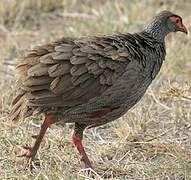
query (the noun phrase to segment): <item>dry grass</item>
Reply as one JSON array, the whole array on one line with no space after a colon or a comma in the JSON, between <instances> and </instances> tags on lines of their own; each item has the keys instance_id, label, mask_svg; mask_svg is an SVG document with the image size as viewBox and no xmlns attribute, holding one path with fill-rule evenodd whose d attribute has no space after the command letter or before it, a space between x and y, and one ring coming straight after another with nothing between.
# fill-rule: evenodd
<instances>
[{"instance_id":1,"label":"dry grass","mask_svg":"<svg viewBox=\"0 0 191 180\"><path fill-rule=\"evenodd\" d=\"M80 163L78 154L70 139L70 133L72 129L73 125L67 125L64 127L52 126L46 136L37 156L40 166L32 173L24 170L24 160L17 157L21 150L21 145L31 142L31 135L39 131L40 123L35 117L13 125L6 117L9 107L12 95L13 84L14 78L9 75L15 71L4 69L7 73L2 73L0 77L0 89L1 93L0 104L0 179L104 179L156 179L160 180L165 179L175 179L180 180L191 179L191 94L191 44L190 37L186 37L181 34L172 34L167 39L167 50L168 54L162 70L142 100L122 118L112 123L91 130L87 130L84 138L87 151L95 167L94 176L88 176L84 170L82 170L83 165ZM0 62L15 63L17 57L26 50L36 45L44 43L63 36L77 36L104 33L111 33L115 31L125 32L129 32L141 30L146 21L150 19L155 13L164 9L168 9L179 13L183 18L186 25L191 29L191 17L190 10L191 4L190 0L175 1L171 0L162 1L146 0L141 1L137 0L97 0L97 1L85 0L1 0L0 5L0 51L1 57Z\"/></svg>"}]
</instances>

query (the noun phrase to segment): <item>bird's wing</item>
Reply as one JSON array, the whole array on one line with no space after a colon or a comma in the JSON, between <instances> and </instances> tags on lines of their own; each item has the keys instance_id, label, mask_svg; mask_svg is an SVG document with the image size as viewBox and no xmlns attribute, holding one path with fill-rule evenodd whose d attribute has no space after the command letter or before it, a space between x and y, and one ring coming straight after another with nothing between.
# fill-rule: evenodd
<instances>
[{"instance_id":1,"label":"bird's wing","mask_svg":"<svg viewBox=\"0 0 191 180\"><path fill-rule=\"evenodd\" d=\"M108 35L101 38L95 37L90 39L86 38L75 40L66 38L48 45L38 47L33 50L19 63L17 67L20 72L22 78L21 80L22 84L21 87L22 91L26 91L26 96L29 103L28 104L32 106L43 106L47 107L52 106L58 107L67 106L72 106L83 103L88 102L90 99L100 95L108 88L113 85L125 70L126 65L129 63L127 49L118 46L118 41Z\"/></svg>"}]
</instances>

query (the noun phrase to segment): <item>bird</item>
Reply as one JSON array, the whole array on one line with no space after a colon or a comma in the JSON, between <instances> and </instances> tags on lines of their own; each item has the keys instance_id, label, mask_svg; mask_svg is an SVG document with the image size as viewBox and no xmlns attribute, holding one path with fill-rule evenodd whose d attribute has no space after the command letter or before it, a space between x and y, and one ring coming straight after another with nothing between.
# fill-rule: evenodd
<instances>
[{"instance_id":1,"label":"bird","mask_svg":"<svg viewBox=\"0 0 191 180\"><path fill-rule=\"evenodd\" d=\"M31 170L34 168L32 163L48 128L53 124L59 122L64 124L69 123L74 123L74 128L72 136L72 140L78 151L85 168L93 168L90 160L86 153L82 140L84 131L86 129L100 126L115 120L122 116L141 99L152 82L160 70L166 55L165 38L169 33L179 31L188 34L188 31L180 16L167 10L164 10L154 16L154 17L148 24L144 26L143 30L136 33L116 33L105 35L98 35L75 38L69 37L65 37L50 43L44 45L36 46L22 57L16 67L19 76L16 82L16 93L13 99L10 114L10 120L15 121L22 120L36 114L42 114L44 118L38 135L34 136L36 140L32 146L24 146L25 152L20 156L26 157L28 166Z\"/></svg>"}]
</instances>

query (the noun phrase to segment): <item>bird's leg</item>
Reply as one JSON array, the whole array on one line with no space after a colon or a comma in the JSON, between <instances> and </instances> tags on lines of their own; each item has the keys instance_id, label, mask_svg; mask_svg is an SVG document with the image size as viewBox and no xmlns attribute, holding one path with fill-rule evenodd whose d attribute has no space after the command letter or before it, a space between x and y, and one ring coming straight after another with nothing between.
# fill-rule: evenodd
<instances>
[{"instance_id":1,"label":"bird's leg","mask_svg":"<svg viewBox=\"0 0 191 180\"><path fill-rule=\"evenodd\" d=\"M73 142L79 152L80 156L81 156L81 160L84 162L85 166L85 168L91 168L92 170L92 166L90 161L84 149L82 142L83 136L83 132L86 126L87 125L83 125L76 123L75 122L75 127L72 137Z\"/></svg>"},{"instance_id":2,"label":"bird's leg","mask_svg":"<svg viewBox=\"0 0 191 180\"><path fill-rule=\"evenodd\" d=\"M53 125L53 120L51 116L52 115L47 115L45 118L45 119L42 125L41 124L41 128L39 134L34 138L36 139L34 145L32 147L24 146L22 147L27 150L24 154L20 155L20 157L27 157L28 161L27 159L27 164L29 167L31 171L33 167L32 165L32 161L33 161L38 150L41 142L45 134L47 129L51 126L52 123Z\"/></svg>"}]
</instances>

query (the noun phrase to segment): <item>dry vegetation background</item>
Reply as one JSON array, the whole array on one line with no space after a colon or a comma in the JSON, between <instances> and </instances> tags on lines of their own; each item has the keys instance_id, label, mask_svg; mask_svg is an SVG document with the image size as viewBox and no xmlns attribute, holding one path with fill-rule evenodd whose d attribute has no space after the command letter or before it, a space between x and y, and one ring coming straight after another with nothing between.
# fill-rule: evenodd
<instances>
[{"instance_id":1,"label":"dry vegetation background","mask_svg":"<svg viewBox=\"0 0 191 180\"><path fill-rule=\"evenodd\" d=\"M30 144L32 141L31 135L39 131L41 121L36 116L25 121L14 124L6 117L8 112L12 96L14 93L14 70L11 66L7 68L2 63L10 64L14 64L19 56L25 51L37 45L45 43L64 36L80 36L104 33L110 33L118 31L123 32L136 32L142 29L144 25L155 13L165 9L171 10L181 15L189 30L191 30L191 0L185 0L178 1L172 0L127 0L0 0L0 62L1 66L0 85L0 179L44 179L48 180L61 179L65 180L72 179L132 179L136 180L140 179L177 180L184 180L191 179L191 59L191 38L180 33L169 35L167 39L167 57L160 73L141 101L122 118L110 124L86 131L84 139L87 152L91 159L95 168L94 176L88 176L82 168L83 166L79 160L79 156L70 139L72 127L72 125L67 125L64 127L52 126L47 133L37 156L40 167L37 164L37 169L32 173L24 170L24 160L17 157L21 150L21 145Z\"/></svg>"}]
</instances>

